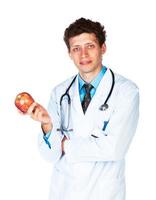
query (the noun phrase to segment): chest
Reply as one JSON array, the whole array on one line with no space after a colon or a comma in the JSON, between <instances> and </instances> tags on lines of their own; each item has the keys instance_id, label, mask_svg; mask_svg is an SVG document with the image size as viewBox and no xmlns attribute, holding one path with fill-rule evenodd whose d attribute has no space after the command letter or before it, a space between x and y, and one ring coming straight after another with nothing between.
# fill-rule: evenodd
<instances>
[{"instance_id":1,"label":"chest","mask_svg":"<svg viewBox=\"0 0 156 200\"><path fill-rule=\"evenodd\" d=\"M102 104L103 104L105 100L103 96L99 97L94 96L90 103L85 114L83 112L81 103L79 100L78 102L72 101L71 105L70 116L70 125L73 127L74 133L80 136L85 137L89 136L93 129L94 130L96 128L101 129L99 130L105 131L109 122L114 112L115 108L115 95L114 97L113 94L108 103L109 107L104 111L102 111L99 109Z\"/></svg>"}]
</instances>

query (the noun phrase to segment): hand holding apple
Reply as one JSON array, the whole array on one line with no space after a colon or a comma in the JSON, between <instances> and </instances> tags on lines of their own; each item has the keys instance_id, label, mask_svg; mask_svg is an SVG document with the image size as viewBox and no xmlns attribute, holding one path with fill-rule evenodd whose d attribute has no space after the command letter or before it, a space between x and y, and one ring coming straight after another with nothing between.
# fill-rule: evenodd
<instances>
[{"instance_id":1,"label":"hand holding apple","mask_svg":"<svg viewBox=\"0 0 156 200\"><path fill-rule=\"evenodd\" d=\"M52 128L52 124L51 119L46 109L42 106L34 101L34 100L30 94L26 92L22 92L17 95L15 99L15 105L22 113L30 115L31 118L37 121L41 122L41 125L44 132L45 133L49 132Z\"/></svg>"}]
</instances>

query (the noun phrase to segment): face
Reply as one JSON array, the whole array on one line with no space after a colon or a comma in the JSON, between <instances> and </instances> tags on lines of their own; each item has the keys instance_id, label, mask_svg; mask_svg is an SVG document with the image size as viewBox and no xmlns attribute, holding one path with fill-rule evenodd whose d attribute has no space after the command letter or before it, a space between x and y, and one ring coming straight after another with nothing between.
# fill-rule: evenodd
<instances>
[{"instance_id":1,"label":"face","mask_svg":"<svg viewBox=\"0 0 156 200\"><path fill-rule=\"evenodd\" d=\"M79 72L82 77L88 74L89 74L92 76L94 76L98 74L101 69L102 65L102 56L105 52L106 51L106 47L104 43L101 48L99 44L99 43L94 33L83 33L82 34L75 36L69 39L69 41L70 49L69 54L71 58L77 67L79 71Z\"/></svg>"}]
</instances>

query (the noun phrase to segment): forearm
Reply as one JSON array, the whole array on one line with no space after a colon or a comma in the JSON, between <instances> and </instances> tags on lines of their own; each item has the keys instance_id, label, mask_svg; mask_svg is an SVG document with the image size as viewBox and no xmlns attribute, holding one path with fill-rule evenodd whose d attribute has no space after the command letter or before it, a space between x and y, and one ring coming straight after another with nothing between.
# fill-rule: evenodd
<instances>
[{"instance_id":1,"label":"forearm","mask_svg":"<svg viewBox=\"0 0 156 200\"><path fill-rule=\"evenodd\" d=\"M123 104L119 106L110 119L105 131L102 131L102 129L96 128L89 133L88 137L74 136L69 140L65 141L64 148L67 159L71 162L82 162L89 161L93 162L98 161L115 161L119 160L124 159L126 153L128 149L134 135L137 125L139 114L139 97L137 92L131 98L126 101L126 106Z\"/></svg>"},{"instance_id":2,"label":"forearm","mask_svg":"<svg viewBox=\"0 0 156 200\"><path fill-rule=\"evenodd\" d=\"M44 139L43 133L42 130L39 134L38 140L38 144L39 150L43 158L51 162L55 162L60 158L62 154L61 143L62 139L62 135L61 135L57 132L54 130L53 129L48 139L48 141L50 145L51 148L49 148L49 144L48 146Z\"/></svg>"}]
</instances>

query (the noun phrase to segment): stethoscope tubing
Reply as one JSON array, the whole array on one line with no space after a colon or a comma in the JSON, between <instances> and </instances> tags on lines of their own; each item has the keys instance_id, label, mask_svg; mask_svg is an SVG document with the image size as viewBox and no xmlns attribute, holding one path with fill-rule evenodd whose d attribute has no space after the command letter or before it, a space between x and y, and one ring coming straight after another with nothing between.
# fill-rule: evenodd
<instances>
[{"instance_id":1,"label":"stethoscope tubing","mask_svg":"<svg viewBox=\"0 0 156 200\"><path fill-rule=\"evenodd\" d=\"M68 98L68 104L72 103L71 102L71 99L69 93L69 91L74 82L75 82L77 75L73 78L73 79L71 83L68 87L63 95L61 96L60 101L60 107L62 104L63 99L66 95Z\"/></svg>"},{"instance_id":2,"label":"stethoscope tubing","mask_svg":"<svg viewBox=\"0 0 156 200\"><path fill-rule=\"evenodd\" d=\"M63 99L66 95L68 99L68 104L72 103L71 102L71 99L69 93L69 91L74 82L75 82L77 75L73 78L73 79L69 86L68 87L65 92L60 98L60 107L62 104ZM111 88L107 97L105 101L100 107L102 106L106 106L107 105L108 107L107 101L108 103L108 99L109 100L114 88L115 82L115 76L112 70L110 69L109 69L111 73L112 77L112 83Z\"/></svg>"},{"instance_id":3,"label":"stethoscope tubing","mask_svg":"<svg viewBox=\"0 0 156 200\"><path fill-rule=\"evenodd\" d=\"M70 114L70 110L71 98L69 94L69 91L76 79L77 75L73 78L73 80L72 81L66 90L64 94L62 94L62 96L60 98L60 104L61 120L61 129L59 129L63 131L61 132L65 131L64 132L72 131L74 129L68 129L69 127ZM66 95L67 96L68 102L68 122L67 127L63 127L62 112L62 103L63 99ZM109 106L108 103L107 103L111 96L114 88L115 82L115 76L112 70L110 69L109 69L111 73L112 77L112 83L111 88L107 97L103 104L99 107L100 112L101 111L104 111L108 109Z\"/></svg>"},{"instance_id":4,"label":"stethoscope tubing","mask_svg":"<svg viewBox=\"0 0 156 200\"><path fill-rule=\"evenodd\" d=\"M107 105L108 100L109 100L114 88L115 82L115 76L112 70L110 69L109 69L111 73L112 77L112 83L111 88L107 97L105 101L99 108L99 110L104 111L108 109L109 107L108 103Z\"/></svg>"}]
</instances>

